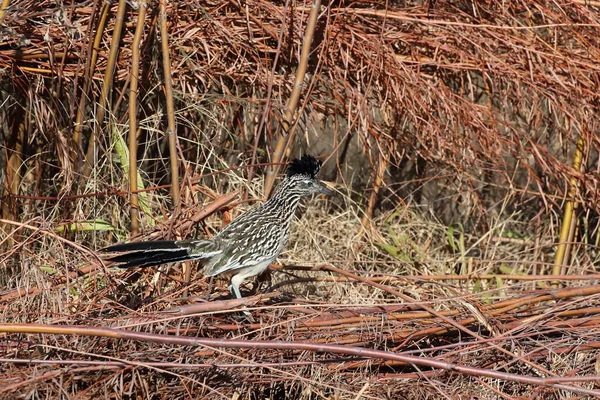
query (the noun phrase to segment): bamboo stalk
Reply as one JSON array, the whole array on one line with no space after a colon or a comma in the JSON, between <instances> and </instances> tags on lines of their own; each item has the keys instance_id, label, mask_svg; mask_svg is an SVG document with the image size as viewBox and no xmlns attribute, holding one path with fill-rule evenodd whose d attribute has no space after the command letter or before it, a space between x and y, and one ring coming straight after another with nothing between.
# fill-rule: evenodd
<instances>
[{"instance_id":1,"label":"bamboo stalk","mask_svg":"<svg viewBox=\"0 0 600 400\"><path fill-rule=\"evenodd\" d=\"M105 26L108 18L108 11L110 10L109 3L103 2L100 14L100 18L93 41L88 47L84 78L84 86L81 93L74 126L73 141L78 147L78 149L83 148L81 139L82 139L81 131L82 131L85 114L86 103L90 89L98 55L98 49L100 45ZM81 159L80 152L77 150L77 157L73 158L75 164L74 169L77 170Z\"/></svg>"},{"instance_id":2,"label":"bamboo stalk","mask_svg":"<svg viewBox=\"0 0 600 400\"><path fill-rule=\"evenodd\" d=\"M3 0L1 5L0 6L0 23L2 23L6 14L7 9L10 5L10 0Z\"/></svg>"},{"instance_id":3,"label":"bamboo stalk","mask_svg":"<svg viewBox=\"0 0 600 400\"><path fill-rule=\"evenodd\" d=\"M8 197L2 202L1 209L1 214L3 219L12 220L19 220L15 199L10 197L10 195L19 193L19 188L22 180L21 171L23 160L23 149L25 141L25 125L26 121L25 119L18 124L16 141L13 149L10 153L6 166L6 170L5 181L2 185L2 197ZM10 236L2 247L11 248L16 241ZM2 231L10 232L12 230L9 225L2 223L0 227Z\"/></svg>"},{"instance_id":4,"label":"bamboo stalk","mask_svg":"<svg viewBox=\"0 0 600 400\"><path fill-rule=\"evenodd\" d=\"M90 136L84 164L83 173L84 178L88 178L96 162L96 139L102 127L112 89L113 81L116 68L120 45L121 33L123 28L126 8L127 4L127 0L120 0L119 3L110 49L104 81L102 88L98 109L95 127Z\"/></svg>"},{"instance_id":5,"label":"bamboo stalk","mask_svg":"<svg viewBox=\"0 0 600 400\"><path fill-rule=\"evenodd\" d=\"M317 20L321 7L321 0L314 0L311 9L306 29L300 57L300 62L297 70L293 89L286 107L282 124L283 131L276 144L272 159L273 165L267 169L267 174L265 180L265 187L264 191L266 199L270 195L279 169L279 165L282 161L286 150L295 137L295 130L293 127L294 114L297 108L308 64L308 60Z\"/></svg>"},{"instance_id":6,"label":"bamboo stalk","mask_svg":"<svg viewBox=\"0 0 600 400\"><path fill-rule=\"evenodd\" d=\"M137 177L137 150L138 146L137 137L138 128L137 119L137 101L139 74L140 54L140 46L143 33L147 7L147 0L141 0L139 3L137 24L132 45L132 62L129 103L129 175L131 218L131 234L135 235L139 233L139 206L137 190L138 186Z\"/></svg>"},{"instance_id":7,"label":"bamboo stalk","mask_svg":"<svg viewBox=\"0 0 600 400\"><path fill-rule=\"evenodd\" d=\"M572 176L569 182L568 199L565 207L558 246L556 251L555 262L552 273L552 275L560 275L563 268L569 261L570 247L569 243L573 243L575 228L574 230L575 218L574 213L577 207L576 199L578 188L578 177ZM579 172L581 168L585 144L585 138L582 132L577 141L576 148L573 160L572 166L575 171ZM559 283L556 280L552 285L556 287Z\"/></svg>"},{"instance_id":8,"label":"bamboo stalk","mask_svg":"<svg viewBox=\"0 0 600 400\"><path fill-rule=\"evenodd\" d=\"M171 189L174 205L174 210L177 215L180 211L180 200L179 179L177 149L177 141L174 106L171 69L169 51L169 46L167 26L166 0L160 0L160 26L162 50L165 87L165 93L167 108L168 127L166 132L169 142L169 148L172 186Z\"/></svg>"}]
</instances>

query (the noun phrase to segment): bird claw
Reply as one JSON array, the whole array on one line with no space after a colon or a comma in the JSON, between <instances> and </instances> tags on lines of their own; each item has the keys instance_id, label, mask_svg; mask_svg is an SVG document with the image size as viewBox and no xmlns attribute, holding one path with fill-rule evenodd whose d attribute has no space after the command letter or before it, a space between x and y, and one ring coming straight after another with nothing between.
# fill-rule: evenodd
<instances>
[{"instance_id":1,"label":"bird claw","mask_svg":"<svg viewBox=\"0 0 600 400\"><path fill-rule=\"evenodd\" d=\"M251 323L254 323L255 321L254 317L252 315L249 311L244 309L242 311L245 315L246 320Z\"/></svg>"}]
</instances>

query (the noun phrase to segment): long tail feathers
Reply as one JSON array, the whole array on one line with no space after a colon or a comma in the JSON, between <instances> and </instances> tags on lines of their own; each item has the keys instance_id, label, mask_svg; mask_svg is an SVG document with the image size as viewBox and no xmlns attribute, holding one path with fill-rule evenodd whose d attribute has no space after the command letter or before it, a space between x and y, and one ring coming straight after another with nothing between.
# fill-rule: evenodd
<instances>
[{"instance_id":1,"label":"long tail feathers","mask_svg":"<svg viewBox=\"0 0 600 400\"><path fill-rule=\"evenodd\" d=\"M197 259L209 258L216 254L214 250L214 244L208 240L200 241L151 241L120 244L110 246L100 250L104 252L123 253L104 259L118 264L114 265L121 268L140 267L147 267L176 262Z\"/></svg>"},{"instance_id":2,"label":"long tail feathers","mask_svg":"<svg viewBox=\"0 0 600 400\"><path fill-rule=\"evenodd\" d=\"M156 250L164 250L171 249L176 250L182 248L176 244L178 241L144 241L140 242L124 243L112 245L105 248L101 249L101 251L106 252L125 252L143 250L147 251Z\"/></svg>"}]
</instances>

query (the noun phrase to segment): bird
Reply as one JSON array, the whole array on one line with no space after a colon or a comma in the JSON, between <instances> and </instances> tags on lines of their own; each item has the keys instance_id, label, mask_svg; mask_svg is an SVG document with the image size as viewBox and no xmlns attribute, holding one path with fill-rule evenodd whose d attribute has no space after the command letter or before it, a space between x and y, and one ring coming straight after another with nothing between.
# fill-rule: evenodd
<instances>
[{"instance_id":1,"label":"bird","mask_svg":"<svg viewBox=\"0 0 600 400\"><path fill-rule=\"evenodd\" d=\"M259 275L277 258L287 244L290 232L290 227L301 199L306 196L321 193L332 196L333 192L322 184L317 177L322 163L310 154L293 160L288 167L283 180L276 188L272 198L236 218L213 237L208 239L146 241L111 245L100 250L118 254L106 259L122 268L147 267L176 262L199 260L205 265L204 276L215 276L225 274L231 275L229 290L237 299L241 299L240 285L245 279Z\"/></svg>"}]
</instances>

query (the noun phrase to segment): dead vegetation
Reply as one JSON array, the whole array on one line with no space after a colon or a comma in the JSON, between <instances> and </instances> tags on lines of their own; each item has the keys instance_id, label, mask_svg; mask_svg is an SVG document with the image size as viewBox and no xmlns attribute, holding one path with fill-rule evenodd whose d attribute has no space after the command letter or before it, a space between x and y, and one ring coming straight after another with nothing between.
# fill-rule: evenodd
<instances>
[{"instance_id":1,"label":"dead vegetation","mask_svg":"<svg viewBox=\"0 0 600 400\"><path fill-rule=\"evenodd\" d=\"M266 1L104 2L98 0L66 3L43 1L4 2L0 28L2 150L0 157L2 216L0 227L0 398L291 398L304 399L411 398L562 398L599 395L599 274L597 270L598 112L600 37L598 1L432 2L323 2L307 59L300 56L311 3ZM267 281L246 289L244 301L230 301L224 280L207 280L194 264L123 272L102 264L95 250L114 241L187 237L212 234L264 196L263 178L289 116L285 113L298 66L307 66L287 153L325 155L324 178L336 183L337 197L313 199L296 225L287 250ZM247 306L258 321L249 323L238 309ZM165 84L165 61L171 66L172 88ZM167 26L162 26L161 3L165 8ZM171 131L177 134L177 148L168 138Z\"/></svg>"}]
</instances>

